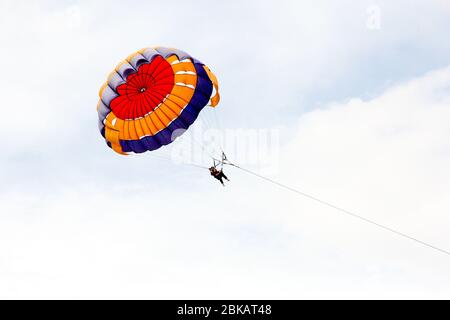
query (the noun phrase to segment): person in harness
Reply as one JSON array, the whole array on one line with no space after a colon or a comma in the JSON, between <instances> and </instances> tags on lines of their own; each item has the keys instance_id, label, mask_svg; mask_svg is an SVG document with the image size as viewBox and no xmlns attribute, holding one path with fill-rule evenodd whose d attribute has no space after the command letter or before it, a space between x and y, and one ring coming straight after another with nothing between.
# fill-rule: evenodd
<instances>
[{"instance_id":1,"label":"person in harness","mask_svg":"<svg viewBox=\"0 0 450 320\"><path fill-rule=\"evenodd\" d=\"M228 162L226 155L223 152L222 155L222 160L216 163L216 159L213 159L213 166L209 168L210 174L215 178L220 181L223 186L225 186L223 179L225 179L228 181L230 181L223 171L223 164ZM220 170L218 169L217 168L219 164L221 164L221 168Z\"/></svg>"},{"instance_id":2,"label":"person in harness","mask_svg":"<svg viewBox=\"0 0 450 320\"><path fill-rule=\"evenodd\" d=\"M227 179L225 180L230 181L226 175L224 174L222 169L220 170L213 166L214 167L209 168L211 175L215 178L220 181L223 186L225 186L223 179Z\"/></svg>"}]
</instances>

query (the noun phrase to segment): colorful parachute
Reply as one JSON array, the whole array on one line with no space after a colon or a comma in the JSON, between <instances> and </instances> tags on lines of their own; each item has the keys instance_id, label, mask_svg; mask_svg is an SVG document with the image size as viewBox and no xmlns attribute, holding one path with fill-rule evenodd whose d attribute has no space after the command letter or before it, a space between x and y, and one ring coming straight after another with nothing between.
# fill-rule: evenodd
<instances>
[{"instance_id":1,"label":"colorful parachute","mask_svg":"<svg viewBox=\"0 0 450 320\"><path fill-rule=\"evenodd\" d=\"M173 48L155 47L143 49L131 55L127 59L120 63L108 77L107 81L101 88L99 93L100 99L97 108L99 119L99 129L108 146L120 154L126 154L130 152L139 153L155 150L172 142L179 129L186 129L194 123L202 109L207 105L214 107L219 103L218 84L217 79L207 66L184 52Z\"/></svg>"}]
</instances>

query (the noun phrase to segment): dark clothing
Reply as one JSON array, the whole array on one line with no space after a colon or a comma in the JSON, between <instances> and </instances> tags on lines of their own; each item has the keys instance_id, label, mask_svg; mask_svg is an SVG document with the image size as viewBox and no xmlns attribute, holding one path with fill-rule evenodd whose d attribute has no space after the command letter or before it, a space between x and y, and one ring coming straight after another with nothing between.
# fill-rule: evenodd
<instances>
[{"instance_id":1,"label":"dark clothing","mask_svg":"<svg viewBox=\"0 0 450 320\"><path fill-rule=\"evenodd\" d=\"M222 185L224 185L223 178L225 178L228 182L229 180L225 174L224 174L222 170L220 170L220 171L215 168L210 168L210 172L213 177L220 181Z\"/></svg>"}]
</instances>

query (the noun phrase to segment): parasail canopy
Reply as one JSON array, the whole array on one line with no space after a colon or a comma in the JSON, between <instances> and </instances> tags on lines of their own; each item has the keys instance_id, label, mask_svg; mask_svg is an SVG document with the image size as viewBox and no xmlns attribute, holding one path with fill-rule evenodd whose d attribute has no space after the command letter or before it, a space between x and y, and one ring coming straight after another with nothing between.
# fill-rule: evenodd
<instances>
[{"instance_id":1,"label":"parasail canopy","mask_svg":"<svg viewBox=\"0 0 450 320\"><path fill-rule=\"evenodd\" d=\"M129 56L116 67L109 75L106 82L101 88L99 94L100 98L97 108L99 119L99 129L108 146L120 154L139 153L155 150L174 141L176 137L187 129L195 122L203 108L208 105L214 107L219 103L218 82L215 76L206 65L182 51L172 48L155 47L143 49Z\"/></svg>"}]
</instances>

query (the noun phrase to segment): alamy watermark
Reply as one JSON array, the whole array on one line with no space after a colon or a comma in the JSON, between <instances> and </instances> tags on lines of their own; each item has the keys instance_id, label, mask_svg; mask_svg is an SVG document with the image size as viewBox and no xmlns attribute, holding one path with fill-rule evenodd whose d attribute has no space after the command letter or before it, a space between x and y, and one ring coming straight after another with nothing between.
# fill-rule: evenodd
<instances>
[{"instance_id":1,"label":"alamy watermark","mask_svg":"<svg viewBox=\"0 0 450 320\"><path fill-rule=\"evenodd\" d=\"M366 11L367 15L366 27L370 30L380 30L382 21L381 8L377 5L372 5L368 7Z\"/></svg>"},{"instance_id":2,"label":"alamy watermark","mask_svg":"<svg viewBox=\"0 0 450 320\"><path fill-rule=\"evenodd\" d=\"M278 171L280 148L280 133L279 129L267 128L260 128L250 129L238 128L221 130L215 129L205 129L201 123L194 128L190 128L186 133L184 130L178 130L173 133L172 139L177 139L177 143L173 143L170 152L170 157L173 162L179 164L197 164L206 165L213 164L215 159L221 161L222 151L227 157L229 162L234 163L240 166L256 167L260 170L274 172Z\"/></svg>"}]
</instances>

